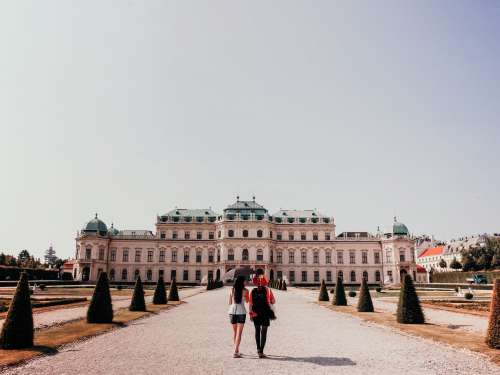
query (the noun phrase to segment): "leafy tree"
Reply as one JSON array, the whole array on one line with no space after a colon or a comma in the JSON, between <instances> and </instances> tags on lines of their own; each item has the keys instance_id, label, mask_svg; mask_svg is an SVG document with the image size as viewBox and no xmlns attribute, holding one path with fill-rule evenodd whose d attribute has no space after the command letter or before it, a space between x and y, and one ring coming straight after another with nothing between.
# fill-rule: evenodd
<instances>
[{"instance_id":1,"label":"leafy tree","mask_svg":"<svg viewBox=\"0 0 500 375\"><path fill-rule=\"evenodd\" d=\"M334 305L341 306L345 306L347 305L347 301L344 288L343 281L341 277L337 277L337 282L335 288L334 298L332 300L332 304Z\"/></svg>"},{"instance_id":2,"label":"leafy tree","mask_svg":"<svg viewBox=\"0 0 500 375\"><path fill-rule=\"evenodd\" d=\"M446 268L447 266L447 264L445 260L441 258L440 263L439 261L439 266L442 268Z\"/></svg>"},{"instance_id":3,"label":"leafy tree","mask_svg":"<svg viewBox=\"0 0 500 375\"><path fill-rule=\"evenodd\" d=\"M18 260L19 266L26 267L30 259L30 255L28 251L25 249L20 252L18 256Z\"/></svg>"},{"instance_id":4,"label":"leafy tree","mask_svg":"<svg viewBox=\"0 0 500 375\"><path fill-rule=\"evenodd\" d=\"M0 265L6 265L6 257L4 253L2 253L4 252L0 253Z\"/></svg>"},{"instance_id":5,"label":"leafy tree","mask_svg":"<svg viewBox=\"0 0 500 375\"><path fill-rule=\"evenodd\" d=\"M450 264L450 268L453 269L458 270L462 268L462 265L456 258L455 256Z\"/></svg>"},{"instance_id":6,"label":"leafy tree","mask_svg":"<svg viewBox=\"0 0 500 375\"><path fill-rule=\"evenodd\" d=\"M320 286L319 296L318 297L318 301L329 301L329 298L325 283L325 282L323 279Z\"/></svg>"},{"instance_id":7,"label":"leafy tree","mask_svg":"<svg viewBox=\"0 0 500 375\"><path fill-rule=\"evenodd\" d=\"M168 300L171 301L179 301L178 289L177 287L176 280L175 277L172 281L170 286Z\"/></svg>"},{"instance_id":8,"label":"leafy tree","mask_svg":"<svg viewBox=\"0 0 500 375\"><path fill-rule=\"evenodd\" d=\"M406 275L403 282L400 293L398 306L397 311L397 322L405 324L421 324L425 323L425 318L423 312L421 308L419 299L414 286L413 281L410 275Z\"/></svg>"},{"instance_id":9,"label":"leafy tree","mask_svg":"<svg viewBox=\"0 0 500 375\"><path fill-rule=\"evenodd\" d=\"M162 305L167 304L167 298L164 281L163 277L159 277L157 283L153 299L153 304L158 305Z\"/></svg>"},{"instance_id":10,"label":"leafy tree","mask_svg":"<svg viewBox=\"0 0 500 375\"><path fill-rule=\"evenodd\" d=\"M143 285L140 277L139 275L136 281L132 298L129 308L130 311L146 311L146 306L145 302Z\"/></svg>"},{"instance_id":11,"label":"leafy tree","mask_svg":"<svg viewBox=\"0 0 500 375\"><path fill-rule=\"evenodd\" d=\"M106 272L101 272L98 280L90 303L87 312L87 323L111 323L113 319L113 312L111 296L109 288L109 284L107 274Z\"/></svg>"},{"instance_id":12,"label":"leafy tree","mask_svg":"<svg viewBox=\"0 0 500 375\"><path fill-rule=\"evenodd\" d=\"M476 263L476 269L479 270L485 270L490 268L491 263L491 259L488 254L484 253L479 258Z\"/></svg>"},{"instance_id":13,"label":"leafy tree","mask_svg":"<svg viewBox=\"0 0 500 375\"><path fill-rule=\"evenodd\" d=\"M368 285L366 278L362 278L362 283L360 289L357 310L360 312L374 312L374 309Z\"/></svg>"},{"instance_id":14,"label":"leafy tree","mask_svg":"<svg viewBox=\"0 0 500 375\"><path fill-rule=\"evenodd\" d=\"M9 308L0 336L1 345L3 349L19 349L28 348L33 346L34 332L34 328L29 286L27 274L23 272L18 283L17 287Z\"/></svg>"},{"instance_id":15,"label":"leafy tree","mask_svg":"<svg viewBox=\"0 0 500 375\"><path fill-rule=\"evenodd\" d=\"M476 263L473 257L469 255L470 256L466 256L464 261L463 262L462 270L465 272L475 270L476 266Z\"/></svg>"},{"instance_id":16,"label":"leafy tree","mask_svg":"<svg viewBox=\"0 0 500 375\"><path fill-rule=\"evenodd\" d=\"M494 287L490 307L490 311L489 322L487 332L486 342L489 347L496 349L500 349L500 280L498 277L494 282Z\"/></svg>"}]
</instances>

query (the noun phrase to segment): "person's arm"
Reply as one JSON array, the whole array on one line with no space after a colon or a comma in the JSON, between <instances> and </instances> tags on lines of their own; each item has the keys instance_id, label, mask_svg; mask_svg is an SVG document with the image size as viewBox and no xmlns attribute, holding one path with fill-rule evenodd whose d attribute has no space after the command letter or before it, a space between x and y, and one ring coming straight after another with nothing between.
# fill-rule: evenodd
<instances>
[{"instance_id":1,"label":"person's arm","mask_svg":"<svg viewBox=\"0 0 500 375\"><path fill-rule=\"evenodd\" d=\"M246 288L245 290L245 299L246 303L249 303L250 299L249 296L249 292Z\"/></svg>"},{"instance_id":2,"label":"person's arm","mask_svg":"<svg viewBox=\"0 0 500 375\"><path fill-rule=\"evenodd\" d=\"M232 297L233 291L232 289L229 296L229 300L228 304L231 305L232 303Z\"/></svg>"},{"instance_id":3,"label":"person's arm","mask_svg":"<svg viewBox=\"0 0 500 375\"><path fill-rule=\"evenodd\" d=\"M269 289L270 295L270 302L271 304L275 304L276 300L275 302L275 298L271 290L272 289Z\"/></svg>"}]
</instances>

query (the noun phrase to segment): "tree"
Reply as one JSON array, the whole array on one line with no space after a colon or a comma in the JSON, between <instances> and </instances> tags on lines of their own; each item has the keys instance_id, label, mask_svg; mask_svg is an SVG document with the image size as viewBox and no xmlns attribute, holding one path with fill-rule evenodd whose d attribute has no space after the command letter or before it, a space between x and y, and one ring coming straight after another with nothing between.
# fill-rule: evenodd
<instances>
[{"instance_id":1,"label":"tree","mask_svg":"<svg viewBox=\"0 0 500 375\"><path fill-rule=\"evenodd\" d=\"M28 251L25 249L20 252L18 256L18 262L19 266L24 267L26 266L30 259L30 255Z\"/></svg>"},{"instance_id":2,"label":"tree","mask_svg":"<svg viewBox=\"0 0 500 375\"><path fill-rule=\"evenodd\" d=\"M325 283L325 282L323 279L320 286L319 296L318 297L318 301L329 301L329 298Z\"/></svg>"},{"instance_id":3,"label":"tree","mask_svg":"<svg viewBox=\"0 0 500 375\"><path fill-rule=\"evenodd\" d=\"M52 244L45 252L45 257L44 255L45 262L51 266L54 266L56 261L59 258L57 258L55 250L54 251Z\"/></svg>"},{"instance_id":4,"label":"tree","mask_svg":"<svg viewBox=\"0 0 500 375\"><path fill-rule=\"evenodd\" d=\"M440 268L446 268L447 266L447 264L445 260L441 258L440 262L439 263Z\"/></svg>"},{"instance_id":5,"label":"tree","mask_svg":"<svg viewBox=\"0 0 500 375\"><path fill-rule=\"evenodd\" d=\"M491 264L491 268L494 269L500 268L500 255L495 254L492 259Z\"/></svg>"},{"instance_id":6,"label":"tree","mask_svg":"<svg viewBox=\"0 0 500 375\"><path fill-rule=\"evenodd\" d=\"M368 285L366 278L362 278L362 283L360 289L357 310L360 312L374 312L374 309Z\"/></svg>"},{"instance_id":7,"label":"tree","mask_svg":"<svg viewBox=\"0 0 500 375\"><path fill-rule=\"evenodd\" d=\"M345 306L347 305L347 301L344 288L343 281L341 277L337 277L337 282L335 288L334 298L332 300L332 304L338 306Z\"/></svg>"},{"instance_id":8,"label":"tree","mask_svg":"<svg viewBox=\"0 0 500 375\"><path fill-rule=\"evenodd\" d=\"M476 266L476 263L473 257L469 255L470 256L466 256L465 260L463 262L462 270L465 272L474 270Z\"/></svg>"},{"instance_id":9,"label":"tree","mask_svg":"<svg viewBox=\"0 0 500 375\"><path fill-rule=\"evenodd\" d=\"M136 281L132 298L129 308L130 311L146 311L146 307L145 302L143 285L140 276L139 276Z\"/></svg>"},{"instance_id":10,"label":"tree","mask_svg":"<svg viewBox=\"0 0 500 375\"><path fill-rule=\"evenodd\" d=\"M423 312L421 308L419 299L414 286L413 281L410 275L406 275L403 284L401 288L397 310L397 322L405 324L421 324L425 323L425 318Z\"/></svg>"},{"instance_id":11,"label":"tree","mask_svg":"<svg viewBox=\"0 0 500 375\"><path fill-rule=\"evenodd\" d=\"M159 277L157 283L153 299L153 304L158 305L162 305L167 304L167 297L163 277Z\"/></svg>"},{"instance_id":12,"label":"tree","mask_svg":"<svg viewBox=\"0 0 500 375\"><path fill-rule=\"evenodd\" d=\"M179 301L178 289L176 283L176 279L174 278L171 283L169 291L168 300L171 301Z\"/></svg>"},{"instance_id":13,"label":"tree","mask_svg":"<svg viewBox=\"0 0 500 375\"><path fill-rule=\"evenodd\" d=\"M6 265L6 260L7 262L5 254L3 252L1 253L0 254L0 265Z\"/></svg>"},{"instance_id":14,"label":"tree","mask_svg":"<svg viewBox=\"0 0 500 375\"><path fill-rule=\"evenodd\" d=\"M107 274L106 272L101 272L96 285L94 291L92 298L87 311L87 323L111 323L113 319L113 312L111 296L109 288L109 284Z\"/></svg>"},{"instance_id":15,"label":"tree","mask_svg":"<svg viewBox=\"0 0 500 375\"><path fill-rule=\"evenodd\" d=\"M23 272L18 283L17 287L9 308L0 336L1 345L3 349L19 349L28 348L33 346L34 332L34 328L29 286L27 273Z\"/></svg>"},{"instance_id":16,"label":"tree","mask_svg":"<svg viewBox=\"0 0 500 375\"><path fill-rule=\"evenodd\" d=\"M490 306L490 311L489 322L487 331L486 342L489 347L496 349L500 349L500 278L497 278L494 282L494 287L492 295Z\"/></svg>"},{"instance_id":17,"label":"tree","mask_svg":"<svg viewBox=\"0 0 500 375\"><path fill-rule=\"evenodd\" d=\"M488 254L482 254L479 258L476 263L476 269L479 270L485 270L490 268L491 263L491 259Z\"/></svg>"},{"instance_id":18,"label":"tree","mask_svg":"<svg viewBox=\"0 0 500 375\"><path fill-rule=\"evenodd\" d=\"M450 268L456 270L458 270L462 268L462 265L456 258L455 256L450 264Z\"/></svg>"}]
</instances>

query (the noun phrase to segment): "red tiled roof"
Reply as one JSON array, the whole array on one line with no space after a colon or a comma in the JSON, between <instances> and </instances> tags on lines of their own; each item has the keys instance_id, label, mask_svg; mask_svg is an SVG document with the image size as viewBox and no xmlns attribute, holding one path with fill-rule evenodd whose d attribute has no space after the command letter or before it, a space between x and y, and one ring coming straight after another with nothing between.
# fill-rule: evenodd
<instances>
[{"instance_id":1,"label":"red tiled roof","mask_svg":"<svg viewBox=\"0 0 500 375\"><path fill-rule=\"evenodd\" d=\"M427 273L426 269L422 266L418 265L416 266L417 268L417 272L420 273Z\"/></svg>"},{"instance_id":2,"label":"red tiled roof","mask_svg":"<svg viewBox=\"0 0 500 375\"><path fill-rule=\"evenodd\" d=\"M435 256L444 254L445 246L438 246L436 247L428 248L418 257L421 258L429 256Z\"/></svg>"}]
</instances>

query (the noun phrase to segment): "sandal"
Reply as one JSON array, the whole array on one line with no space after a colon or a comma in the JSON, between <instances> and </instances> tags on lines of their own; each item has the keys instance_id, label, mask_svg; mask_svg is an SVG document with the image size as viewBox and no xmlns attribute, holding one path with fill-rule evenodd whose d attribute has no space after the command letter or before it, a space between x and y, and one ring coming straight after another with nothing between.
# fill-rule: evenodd
<instances>
[{"instance_id":1,"label":"sandal","mask_svg":"<svg viewBox=\"0 0 500 375\"><path fill-rule=\"evenodd\" d=\"M233 353L233 358L241 358L241 354L239 353Z\"/></svg>"}]
</instances>

